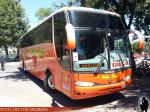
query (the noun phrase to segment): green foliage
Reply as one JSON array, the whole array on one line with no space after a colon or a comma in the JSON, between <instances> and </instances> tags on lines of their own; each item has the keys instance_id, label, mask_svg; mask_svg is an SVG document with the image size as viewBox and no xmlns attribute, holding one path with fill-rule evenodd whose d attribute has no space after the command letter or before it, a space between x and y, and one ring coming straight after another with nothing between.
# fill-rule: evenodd
<instances>
[{"instance_id":1,"label":"green foliage","mask_svg":"<svg viewBox=\"0 0 150 112\"><path fill-rule=\"evenodd\" d=\"M150 0L66 0L67 2L67 4L63 4L62 6L79 6L90 7L98 9L103 9L116 12L116 13L120 14L124 24L127 29L130 29L131 25L134 25L138 31L142 29L146 31L150 32L150 30L147 23L148 23L150 16Z\"/></svg>"},{"instance_id":2,"label":"green foliage","mask_svg":"<svg viewBox=\"0 0 150 112\"><path fill-rule=\"evenodd\" d=\"M37 20L42 20L51 14L51 13L60 8L68 6L79 6L79 0L66 0L68 1L58 4L54 1L53 3L53 7L43 8L39 8L35 15L37 15L35 16L39 19Z\"/></svg>"},{"instance_id":3,"label":"green foliage","mask_svg":"<svg viewBox=\"0 0 150 112\"><path fill-rule=\"evenodd\" d=\"M53 3L53 8L52 6L53 11L54 11L63 7L77 6L81 6L80 1L81 0L65 0L65 2L59 4L58 5L56 1L54 2Z\"/></svg>"},{"instance_id":4,"label":"green foliage","mask_svg":"<svg viewBox=\"0 0 150 112\"><path fill-rule=\"evenodd\" d=\"M51 8L39 8L39 9L36 13L36 18L37 16L39 20L41 20L50 15L52 11L51 12Z\"/></svg>"},{"instance_id":5,"label":"green foliage","mask_svg":"<svg viewBox=\"0 0 150 112\"><path fill-rule=\"evenodd\" d=\"M5 48L6 54L8 54L6 50L8 45L11 46L16 46L17 42L17 41L20 37L23 34L27 31L28 27L28 22L26 17L25 19L25 15L24 10L21 6L22 5L18 4L16 0L0 0L0 46L4 46L6 49Z\"/></svg>"},{"instance_id":6,"label":"green foliage","mask_svg":"<svg viewBox=\"0 0 150 112\"><path fill-rule=\"evenodd\" d=\"M138 1L138 3L136 3L135 14L134 15L134 19L133 23L137 30L139 30L143 29L148 36L148 33L150 33L150 27L149 29L150 23L150 0L141 0L143 1Z\"/></svg>"}]
</instances>

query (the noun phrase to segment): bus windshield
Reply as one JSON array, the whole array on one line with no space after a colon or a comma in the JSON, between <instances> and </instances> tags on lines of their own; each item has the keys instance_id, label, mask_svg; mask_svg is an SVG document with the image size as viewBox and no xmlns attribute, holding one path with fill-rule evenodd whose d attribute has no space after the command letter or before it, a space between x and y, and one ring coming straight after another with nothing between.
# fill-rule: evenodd
<instances>
[{"instance_id":1,"label":"bus windshield","mask_svg":"<svg viewBox=\"0 0 150 112\"><path fill-rule=\"evenodd\" d=\"M119 16L115 14L101 12L101 13L95 11L95 12L69 11L69 13L68 11L70 23L75 27L76 37L76 48L73 52L73 64L74 62L73 69L75 71L93 71L91 72L97 71L101 71L106 70L123 68L131 66L130 65L130 51L131 51L127 33L125 33L125 29L123 24Z\"/></svg>"},{"instance_id":2,"label":"bus windshield","mask_svg":"<svg viewBox=\"0 0 150 112\"><path fill-rule=\"evenodd\" d=\"M101 66L100 69L101 70L116 69L130 66L130 49L129 42L127 38L127 34L123 33L118 33L114 31L110 31L108 32L104 31L82 30L76 30L76 48L73 53L74 63L74 71L91 71L93 72L97 70L99 65ZM76 57L78 58L75 58Z\"/></svg>"},{"instance_id":3,"label":"bus windshield","mask_svg":"<svg viewBox=\"0 0 150 112\"><path fill-rule=\"evenodd\" d=\"M73 11L69 11L69 13L70 23L73 24L74 27L82 27L95 28L99 28L103 29L105 28L110 29L125 30L125 29L120 18L121 17L116 16L118 15L113 14L99 13L91 12Z\"/></svg>"}]
</instances>

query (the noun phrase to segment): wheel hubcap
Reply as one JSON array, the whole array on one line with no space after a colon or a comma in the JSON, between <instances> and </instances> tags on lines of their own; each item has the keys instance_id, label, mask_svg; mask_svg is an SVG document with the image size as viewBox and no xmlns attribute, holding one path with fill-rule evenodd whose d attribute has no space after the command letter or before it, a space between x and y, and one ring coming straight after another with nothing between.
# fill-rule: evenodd
<instances>
[{"instance_id":1,"label":"wheel hubcap","mask_svg":"<svg viewBox=\"0 0 150 112\"><path fill-rule=\"evenodd\" d=\"M49 76L48 81L48 86L53 89L54 88L53 83L53 77L51 76Z\"/></svg>"}]
</instances>

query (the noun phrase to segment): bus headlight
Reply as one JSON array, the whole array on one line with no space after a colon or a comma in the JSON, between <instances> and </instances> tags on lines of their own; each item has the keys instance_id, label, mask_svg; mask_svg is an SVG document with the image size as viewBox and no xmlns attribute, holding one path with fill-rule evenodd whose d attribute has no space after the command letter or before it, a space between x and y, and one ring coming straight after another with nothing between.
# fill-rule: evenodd
<instances>
[{"instance_id":1,"label":"bus headlight","mask_svg":"<svg viewBox=\"0 0 150 112\"><path fill-rule=\"evenodd\" d=\"M126 81L130 79L131 79L131 75L127 76L123 79Z\"/></svg>"},{"instance_id":2,"label":"bus headlight","mask_svg":"<svg viewBox=\"0 0 150 112\"><path fill-rule=\"evenodd\" d=\"M90 82L86 82L76 81L75 84L77 86L87 87L88 86L94 86L94 83Z\"/></svg>"}]
</instances>

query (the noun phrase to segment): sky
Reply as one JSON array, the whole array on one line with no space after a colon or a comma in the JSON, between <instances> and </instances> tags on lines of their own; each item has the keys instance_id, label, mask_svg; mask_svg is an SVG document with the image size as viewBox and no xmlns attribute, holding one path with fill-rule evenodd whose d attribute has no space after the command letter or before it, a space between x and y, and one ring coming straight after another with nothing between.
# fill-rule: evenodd
<instances>
[{"instance_id":1,"label":"sky","mask_svg":"<svg viewBox=\"0 0 150 112\"><path fill-rule=\"evenodd\" d=\"M29 23L31 27L31 28L37 25L39 22L36 16L35 15L38 9L41 8L47 8L53 6L54 2L57 4L63 3L65 0L21 0L21 4L24 9L25 9L25 13L28 19L29 19Z\"/></svg>"}]
</instances>

